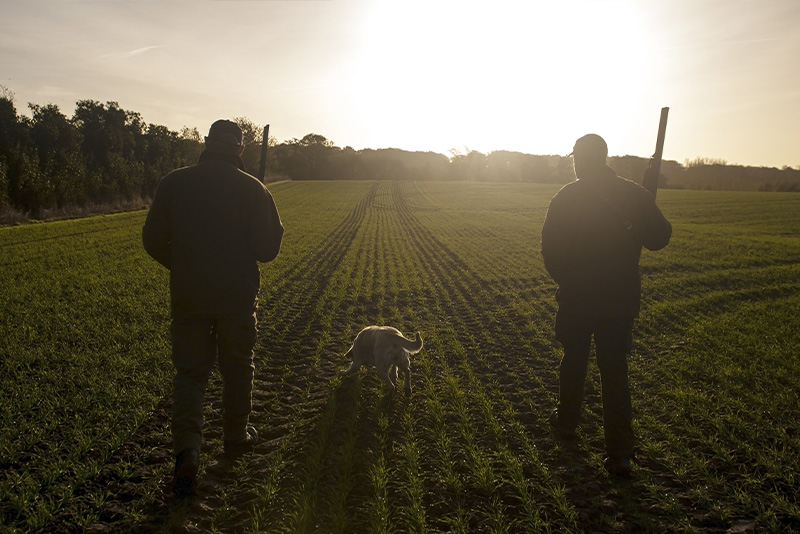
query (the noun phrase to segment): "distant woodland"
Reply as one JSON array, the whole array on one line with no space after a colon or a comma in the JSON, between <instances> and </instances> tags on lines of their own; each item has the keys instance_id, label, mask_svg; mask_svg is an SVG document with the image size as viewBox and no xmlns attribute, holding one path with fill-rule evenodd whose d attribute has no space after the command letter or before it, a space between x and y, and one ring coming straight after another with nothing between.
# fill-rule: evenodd
<instances>
[{"instance_id":1,"label":"distant woodland","mask_svg":"<svg viewBox=\"0 0 800 534\"><path fill-rule=\"evenodd\" d=\"M72 117L67 117L54 105L28 105L31 117L18 114L12 94L0 85L0 196L0 218L7 220L48 217L86 212L142 207L152 198L160 178L173 169L195 163L203 147L203 135L195 128L185 127L176 132L160 125L146 123L139 113L122 109L116 102L78 101ZM322 135L311 133L302 138L279 143L272 137L268 140L267 181L360 179L379 180L449 180L460 181L566 183L574 179L571 158L558 155L534 155L516 152L496 151L486 154L475 151L453 151L448 155L430 152L411 152L392 148L356 150L350 147L340 148ZM664 161L661 168L661 188L720 190L800 191L800 168L772 168L729 165L722 161L700 159L683 163ZM248 170L255 175L260 165L262 127L245 118L235 118L244 131L245 150L243 157ZM648 162L647 158L625 156L609 158L609 163L621 176L640 182Z\"/></svg>"}]
</instances>

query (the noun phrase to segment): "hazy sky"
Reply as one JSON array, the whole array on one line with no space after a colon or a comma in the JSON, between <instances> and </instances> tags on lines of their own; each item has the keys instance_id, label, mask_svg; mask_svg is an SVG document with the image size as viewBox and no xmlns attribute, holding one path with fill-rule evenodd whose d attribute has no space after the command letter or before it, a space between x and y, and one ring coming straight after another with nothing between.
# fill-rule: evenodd
<instances>
[{"instance_id":1,"label":"hazy sky","mask_svg":"<svg viewBox=\"0 0 800 534\"><path fill-rule=\"evenodd\" d=\"M679 161L701 157L748 165L800 167L800 0L639 0L635 1L439 0L3 0L0 21L0 83L13 92L18 113L28 113L27 103L58 105L64 115L72 116L77 100L117 101L123 109L139 112L144 121L178 130L183 126L196 127L204 134L216 118L246 117L258 124L270 124L270 133L281 141L317 132L341 147L428 150L437 152L511 150L535 154L567 154L576 138L591 131L605 137L612 155L652 155L661 106L671 107L664 158Z\"/></svg>"}]
</instances>

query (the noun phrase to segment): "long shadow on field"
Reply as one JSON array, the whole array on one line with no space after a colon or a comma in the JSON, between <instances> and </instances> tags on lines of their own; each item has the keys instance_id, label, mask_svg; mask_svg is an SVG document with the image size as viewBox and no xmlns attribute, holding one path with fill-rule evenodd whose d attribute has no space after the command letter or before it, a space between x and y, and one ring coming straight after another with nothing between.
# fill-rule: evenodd
<instances>
[{"instance_id":1,"label":"long shadow on field","mask_svg":"<svg viewBox=\"0 0 800 534\"><path fill-rule=\"evenodd\" d=\"M645 497L647 493L646 483L636 470L631 478L609 476L600 465L598 451L602 450L602 437L594 437L581 433L578 440L565 440L552 433L550 437L553 445L546 455L548 467L554 479L564 487L565 496L577 515L576 521L585 531L644 532L679 532L673 525L658 524L653 521L652 505L647 503Z\"/></svg>"}]
</instances>

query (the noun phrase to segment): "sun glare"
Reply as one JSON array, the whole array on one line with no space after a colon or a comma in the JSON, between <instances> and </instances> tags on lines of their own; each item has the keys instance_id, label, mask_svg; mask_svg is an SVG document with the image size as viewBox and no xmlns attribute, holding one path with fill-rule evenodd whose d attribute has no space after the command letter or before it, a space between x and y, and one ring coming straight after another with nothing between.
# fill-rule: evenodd
<instances>
[{"instance_id":1,"label":"sun glare","mask_svg":"<svg viewBox=\"0 0 800 534\"><path fill-rule=\"evenodd\" d=\"M486 2L412 1L400 3L377 3L364 32L364 43L352 92L360 123L370 146L391 146L447 152L450 148L486 151L504 149L540 153L560 153L566 151L578 132L604 130L605 135L615 135L625 111L636 108L646 65L641 29L634 2Z\"/></svg>"}]
</instances>

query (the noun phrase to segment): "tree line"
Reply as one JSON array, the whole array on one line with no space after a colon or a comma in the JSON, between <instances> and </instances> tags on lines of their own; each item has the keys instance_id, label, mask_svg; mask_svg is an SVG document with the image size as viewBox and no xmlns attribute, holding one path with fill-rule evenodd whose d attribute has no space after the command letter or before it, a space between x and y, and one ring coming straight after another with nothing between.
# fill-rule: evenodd
<instances>
[{"instance_id":1,"label":"tree line","mask_svg":"<svg viewBox=\"0 0 800 534\"><path fill-rule=\"evenodd\" d=\"M164 126L146 123L139 113L122 109L117 102L78 101L72 117L65 116L56 105L28 105L30 117L18 114L10 91L3 89L0 95L0 214L14 212L38 218L48 213L116 204L145 203L152 197L159 181L170 170L195 163L203 148L203 137L196 128L185 127L176 132ZM340 148L322 135L313 134L279 143L271 136L268 141L267 180L367 179L372 180L431 180L566 183L574 179L571 159L560 155L535 155L506 151L496 151L486 154L475 151L453 151L448 155L431 152L411 152L393 148L356 150L351 147ZM682 164L669 160L662 163L662 188L672 188L783 191L800 191L800 169L785 168L746 167L700 159ZM259 169L263 129L246 118L235 118L243 131L245 149L243 159L248 170L254 172ZM624 156L609 158L609 164L622 176L640 182L648 163L646 158Z\"/></svg>"}]
</instances>

